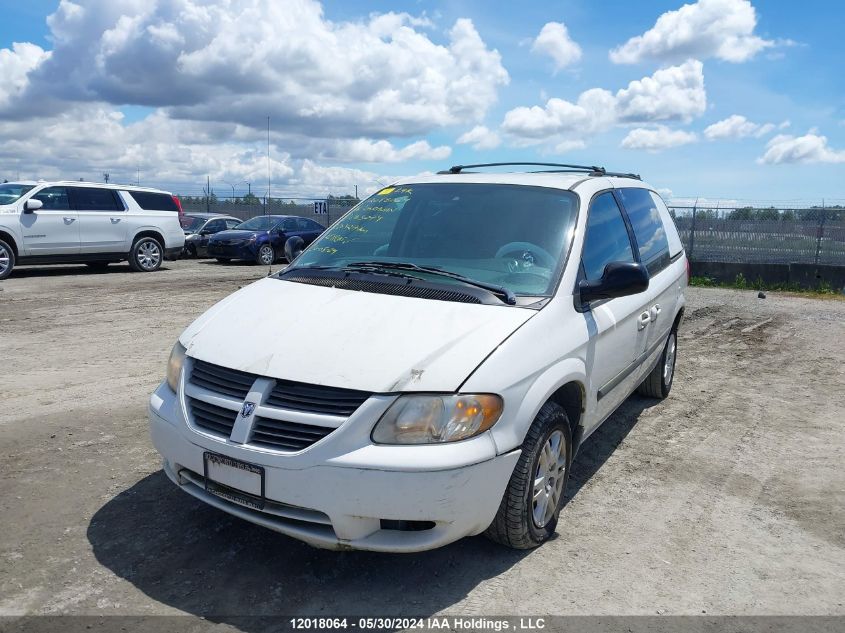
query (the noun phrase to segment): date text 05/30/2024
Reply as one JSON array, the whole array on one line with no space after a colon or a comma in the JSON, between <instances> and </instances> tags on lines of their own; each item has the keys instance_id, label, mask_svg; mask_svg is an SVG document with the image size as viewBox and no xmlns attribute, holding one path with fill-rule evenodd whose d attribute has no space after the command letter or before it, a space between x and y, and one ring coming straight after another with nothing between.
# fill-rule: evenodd
<instances>
[{"instance_id":1,"label":"date text 05/30/2024","mask_svg":"<svg viewBox=\"0 0 845 633\"><path fill-rule=\"evenodd\" d=\"M546 620L542 617L504 617L500 618L447 616L439 617L360 617L356 618L336 617L323 617L315 618L303 617L291 618L289 622L293 630L347 630L351 629L368 630L391 630L402 629L406 630L483 631L519 631L542 630L546 628Z\"/></svg>"}]
</instances>

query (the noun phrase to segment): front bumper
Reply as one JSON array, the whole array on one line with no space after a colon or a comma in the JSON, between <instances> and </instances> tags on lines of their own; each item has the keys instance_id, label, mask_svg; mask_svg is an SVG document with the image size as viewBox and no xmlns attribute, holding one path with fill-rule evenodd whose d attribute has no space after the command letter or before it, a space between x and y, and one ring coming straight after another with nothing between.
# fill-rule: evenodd
<instances>
[{"instance_id":1,"label":"front bumper","mask_svg":"<svg viewBox=\"0 0 845 633\"><path fill-rule=\"evenodd\" d=\"M439 547L469 535L479 534L491 524L519 455L519 450L496 456L493 441L484 435L465 442L466 452L455 446L395 447L371 446L327 459L315 459L315 455L330 452L333 435L295 455L256 451L227 440L211 438L187 425L178 396L163 383L151 398L149 413L152 442L163 458L163 466L168 477L184 491L205 502L231 514L317 546L332 549L357 549L390 552L413 552ZM207 492L204 483L204 454L207 450L264 467L266 506L260 511ZM363 422L352 417L337 432L341 446L353 434L343 427ZM429 454L410 471L409 449ZM474 463L448 463L463 452L482 460ZM414 530L394 529L418 521ZM383 458L372 463L361 463L377 454Z\"/></svg>"},{"instance_id":2,"label":"front bumper","mask_svg":"<svg viewBox=\"0 0 845 633\"><path fill-rule=\"evenodd\" d=\"M207 249L209 257L230 259L249 260L255 259L257 253L256 246L256 242L238 244L236 245L225 245L213 242L209 242Z\"/></svg>"}]
</instances>

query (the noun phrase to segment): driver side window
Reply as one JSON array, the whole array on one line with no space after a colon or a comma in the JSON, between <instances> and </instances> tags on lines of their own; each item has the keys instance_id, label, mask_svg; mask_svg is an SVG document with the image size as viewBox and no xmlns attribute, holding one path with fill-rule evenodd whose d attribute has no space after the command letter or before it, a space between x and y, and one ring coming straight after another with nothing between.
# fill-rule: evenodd
<instances>
[{"instance_id":1,"label":"driver side window","mask_svg":"<svg viewBox=\"0 0 845 633\"><path fill-rule=\"evenodd\" d=\"M613 262L635 262L629 235L619 207L612 193L607 192L599 195L593 200L589 210L582 259L586 280L593 281L600 279L607 264Z\"/></svg>"}]
</instances>

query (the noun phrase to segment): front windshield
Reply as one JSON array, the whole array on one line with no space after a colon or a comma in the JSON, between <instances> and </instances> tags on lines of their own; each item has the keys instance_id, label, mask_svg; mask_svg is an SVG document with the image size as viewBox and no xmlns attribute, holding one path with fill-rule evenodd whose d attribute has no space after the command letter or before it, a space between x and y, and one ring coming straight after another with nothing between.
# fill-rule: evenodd
<instances>
[{"instance_id":1,"label":"front windshield","mask_svg":"<svg viewBox=\"0 0 845 633\"><path fill-rule=\"evenodd\" d=\"M196 232L203 226L205 222L205 218L190 216L183 216L181 220L181 225L184 231Z\"/></svg>"},{"instance_id":2,"label":"front windshield","mask_svg":"<svg viewBox=\"0 0 845 633\"><path fill-rule=\"evenodd\" d=\"M274 227L281 222L280 218L273 216L256 216L235 226L235 230L246 230L259 231L268 230Z\"/></svg>"},{"instance_id":3,"label":"front windshield","mask_svg":"<svg viewBox=\"0 0 845 633\"><path fill-rule=\"evenodd\" d=\"M311 266L343 267L355 262L411 263L420 266L434 267L480 281L505 287L521 295L549 295L553 292L557 276L569 249L577 213L577 198L572 192L551 188L498 184L460 183L416 184L385 188L361 203L327 230L296 260L296 268ZM438 281L450 282L445 278L437 277Z\"/></svg>"},{"instance_id":4,"label":"front windshield","mask_svg":"<svg viewBox=\"0 0 845 633\"><path fill-rule=\"evenodd\" d=\"M0 205L4 205L11 204L15 202L26 193L32 189L34 185L29 185L10 183L0 184Z\"/></svg>"}]
</instances>

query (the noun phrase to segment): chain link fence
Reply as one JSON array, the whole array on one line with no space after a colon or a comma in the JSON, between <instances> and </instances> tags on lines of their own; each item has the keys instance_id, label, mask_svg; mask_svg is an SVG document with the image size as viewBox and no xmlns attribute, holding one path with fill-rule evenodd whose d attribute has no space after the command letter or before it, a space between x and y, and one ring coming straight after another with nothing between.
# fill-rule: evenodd
<instances>
[{"instance_id":1,"label":"chain link fence","mask_svg":"<svg viewBox=\"0 0 845 633\"><path fill-rule=\"evenodd\" d=\"M845 265L845 207L774 208L746 207L722 208L711 206L669 206L689 257L693 261L707 262L836 265ZM207 212L225 214L245 220L258 215L291 215L311 218L325 226L331 225L359 201L354 196L274 198L252 196L230 197L212 195L208 196L183 196L181 200L185 212Z\"/></svg>"},{"instance_id":2,"label":"chain link fence","mask_svg":"<svg viewBox=\"0 0 845 633\"><path fill-rule=\"evenodd\" d=\"M360 201L350 196L319 198L270 198L253 196L231 197L213 195L209 196L180 196L184 213L220 213L245 220L258 215L288 215L310 218L325 226L329 226Z\"/></svg>"},{"instance_id":3,"label":"chain link fence","mask_svg":"<svg viewBox=\"0 0 845 633\"><path fill-rule=\"evenodd\" d=\"M729 209L697 206L669 206L688 255L691 261L742 263L766 263L830 265L845 265L845 207L777 208L758 208L746 207Z\"/></svg>"}]
</instances>

